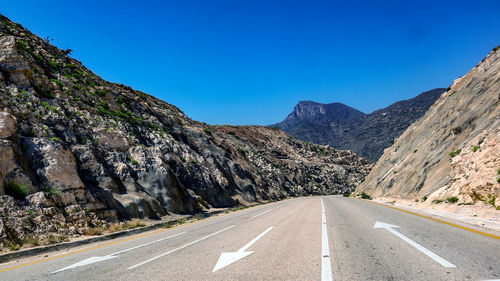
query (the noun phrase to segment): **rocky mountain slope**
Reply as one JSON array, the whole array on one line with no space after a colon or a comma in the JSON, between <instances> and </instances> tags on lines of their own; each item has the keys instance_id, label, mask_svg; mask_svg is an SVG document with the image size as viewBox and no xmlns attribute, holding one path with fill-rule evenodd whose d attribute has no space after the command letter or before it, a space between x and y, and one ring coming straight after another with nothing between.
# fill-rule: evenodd
<instances>
[{"instance_id":1,"label":"rocky mountain slope","mask_svg":"<svg viewBox=\"0 0 500 281\"><path fill-rule=\"evenodd\" d=\"M365 192L375 196L414 198L436 203L446 200L452 203L472 204L477 203L500 207L500 49L499 45L485 59L464 76L456 80L447 92L443 94L422 118L408 128L384 154L377 163L365 182L356 191Z\"/></svg>"},{"instance_id":2,"label":"rocky mountain slope","mask_svg":"<svg viewBox=\"0 0 500 281\"><path fill-rule=\"evenodd\" d=\"M327 144L338 149L349 149L373 161L377 160L383 154L383 150L391 145L394 139L400 135L407 127L420 118L446 89L437 88L423 93L412 99L397 102L385 108L376 111L370 114L365 114L355 109L340 103L323 104L310 101L303 101L299 102L285 120L272 126L280 128L298 139L320 144Z\"/></svg>"},{"instance_id":3,"label":"rocky mountain slope","mask_svg":"<svg viewBox=\"0 0 500 281\"><path fill-rule=\"evenodd\" d=\"M69 57L70 50L61 50L0 15L0 196L0 242L23 243L29 234L44 235L51 233L78 235L88 229L121 219L138 218L159 218L169 213L193 213L216 207L227 207L263 200L276 200L291 196L314 194L330 194L353 190L369 172L371 165L354 153L299 141L274 128L251 126L211 126L191 120L176 107L127 86L105 81L87 69L78 61Z\"/></svg>"}]
</instances>

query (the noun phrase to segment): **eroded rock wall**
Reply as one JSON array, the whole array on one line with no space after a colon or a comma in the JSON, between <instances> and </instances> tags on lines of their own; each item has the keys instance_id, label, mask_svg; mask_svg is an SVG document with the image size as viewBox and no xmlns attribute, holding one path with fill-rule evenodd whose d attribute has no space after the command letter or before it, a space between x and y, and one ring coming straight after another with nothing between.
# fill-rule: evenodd
<instances>
[{"instance_id":1,"label":"eroded rock wall","mask_svg":"<svg viewBox=\"0 0 500 281\"><path fill-rule=\"evenodd\" d=\"M409 127L384 154L376 164L364 183L356 191L365 192L375 196L414 198L421 199L426 196L428 203L437 200L445 200L450 197L457 196L460 203L479 203L498 207L500 194L500 147L498 143L500 136L500 49L497 47L480 63L464 76L456 80L447 92L442 95L420 120Z\"/></svg>"}]
</instances>

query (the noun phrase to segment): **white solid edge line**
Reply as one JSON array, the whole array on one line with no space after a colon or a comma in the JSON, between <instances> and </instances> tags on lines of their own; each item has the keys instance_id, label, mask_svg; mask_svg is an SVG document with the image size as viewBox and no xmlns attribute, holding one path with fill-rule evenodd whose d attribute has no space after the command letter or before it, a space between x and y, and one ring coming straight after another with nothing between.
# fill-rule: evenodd
<instances>
[{"instance_id":1,"label":"white solid edge line","mask_svg":"<svg viewBox=\"0 0 500 281\"><path fill-rule=\"evenodd\" d=\"M271 211L273 209L269 209L269 210L263 212L250 218L249 220L251 220L260 216L266 213Z\"/></svg>"},{"instance_id":2,"label":"white solid edge line","mask_svg":"<svg viewBox=\"0 0 500 281\"><path fill-rule=\"evenodd\" d=\"M209 238L233 227L236 225L232 225L216 232L208 235L196 240L179 247L159 255L152 258L139 263L135 265L128 268L128 270L130 270L138 267L148 263L165 256L185 248L192 245Z\"/></svg>"},{"instance_id":3,"label":"white solid edge line","mask_svg":"<svg viewBox=\"0 0 500 281\"><path fill-rule=\"evenodd\" d=\"M323 200L321 197L322 213L322 266L321 270L322 272L322 276L321 280L324 281L331 281L332 279L332 275L331 264L329 246L327 230L326 219L326 214Z\"/></svg>"}]
</instances>

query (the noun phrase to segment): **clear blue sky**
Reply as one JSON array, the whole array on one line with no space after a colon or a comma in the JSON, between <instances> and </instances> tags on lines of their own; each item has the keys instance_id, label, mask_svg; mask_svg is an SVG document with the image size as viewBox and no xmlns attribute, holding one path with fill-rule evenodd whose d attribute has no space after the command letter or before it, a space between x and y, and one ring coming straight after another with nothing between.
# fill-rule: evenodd
<instances>
[{"instance_id":1,"label":"clear blue sky","mask_svg":"<svg viewBox=\"0 0 500 281\"><path fill-rule=\"evenodd\" d=\"M299 100L311 100L325 103L341 102L367 113L402 99L410 98L424 91L437 87L447 87L458 77L465 74L488 54L494 46L500 44L500 1L375 1L292 1L251 0L201 1L132 1L2 1L0 12L42 37L50 36L57 47L74 49L73 56L106 80L126 84L178 106L191 118L213 124L271 124L283 120Z\"/></svg>"}]
</instances>

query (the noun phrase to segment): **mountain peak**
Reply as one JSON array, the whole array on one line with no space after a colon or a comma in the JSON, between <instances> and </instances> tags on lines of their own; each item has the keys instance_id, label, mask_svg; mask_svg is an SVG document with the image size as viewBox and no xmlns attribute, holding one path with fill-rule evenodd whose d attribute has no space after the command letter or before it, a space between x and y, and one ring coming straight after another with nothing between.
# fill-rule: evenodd
<instances>
[{"instance_id":1,"label":"mountain peak","mask_svg":"<svg viewBox=\"0 0 500 281\"><path fill-rule=\"evenodd\" d=\"M343 121L361 118L365 114L357 110L344 104L336 102L328 104L324 104L312 101L300 101L294 108L293 112L289 114L287 118L283 122L291 121L310 120L327 119L324 121Z\"/></svg>"},{"instance_id":2,"label":"mountain peak","mask_svg":"<svg viewBox=\"0 0 500 281\"><path fill-rule=\"evenodd\" d=\"M327 144L339 149L349 149L371 160L377 160L382 154L384 149L391 145L392 141L404 131L408 126L421 117L446 89L438 88L423 93L411 99L397 102L385 108L377 110L370 114L366 114L344 104L338 102L326 104L310 101L300 101L285 120L275 125L298 139L320 144Z\"/></svg>"}]
</instances>

